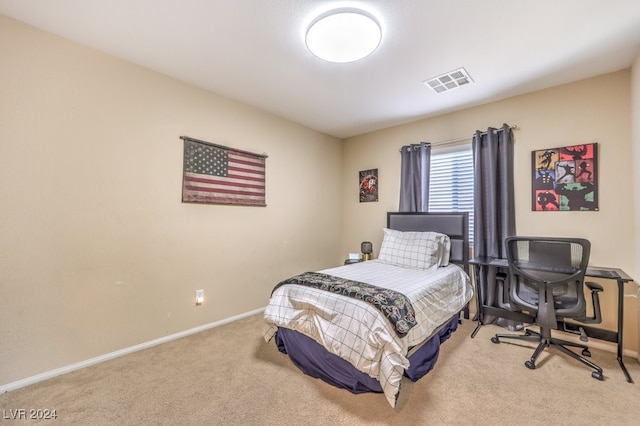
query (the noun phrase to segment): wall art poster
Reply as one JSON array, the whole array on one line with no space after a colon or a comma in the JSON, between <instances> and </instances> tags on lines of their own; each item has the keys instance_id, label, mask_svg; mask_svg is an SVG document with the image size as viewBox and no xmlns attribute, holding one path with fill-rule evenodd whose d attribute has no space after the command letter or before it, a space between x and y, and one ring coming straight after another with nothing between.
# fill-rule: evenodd
<instances>
[{"instance_id":1,"label":"wall art poster","mask_svg":"<svg viewBox=\"0 0 640 426\"><path fill-rule=\"evenodd\" d=\"M586 144L532 151L532 211L598 211L598 190L597 143Z\"/></svg>"},{"instance_id":2,"label":"wall art poster","mask_svg":"<svg viewBox=\"0 0 640 426\"><path fill-rule=\"evenodd\" d=\"M359 171L359 198L360 202L369 202L378 201L378 169L370 169L372 170Z\"/></svg>"}]
</instances>

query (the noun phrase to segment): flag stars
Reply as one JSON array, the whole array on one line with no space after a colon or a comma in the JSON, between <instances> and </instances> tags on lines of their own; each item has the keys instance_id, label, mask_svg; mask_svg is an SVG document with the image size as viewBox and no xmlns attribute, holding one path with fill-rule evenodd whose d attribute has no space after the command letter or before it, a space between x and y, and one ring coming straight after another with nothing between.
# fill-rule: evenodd
<instances>
[{"instance_id":1,"label":"flag stars","mask_svg":"<svg viewBox=\"0 0 640 426\"><path fill-rule=\"evenodd\" d=\"M185 145L185 150L184 154L187 171L201 174L205 174L213 176L228 176L228 157L227 150L211 146L202 145L197 143L190 142Z\"/></svg>"}]
</instances>

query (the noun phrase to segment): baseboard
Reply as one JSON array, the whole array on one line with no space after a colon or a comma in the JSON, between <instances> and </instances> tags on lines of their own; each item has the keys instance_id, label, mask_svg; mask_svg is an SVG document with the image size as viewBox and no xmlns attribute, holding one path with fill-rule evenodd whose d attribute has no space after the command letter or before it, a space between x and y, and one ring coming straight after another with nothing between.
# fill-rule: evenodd
<instances>
[{"instance_id":1,"label":"baseboard","mask_svg":"<svg viewBox=\"0 0 640 426\"><path fill-rule=\"evenodd\" d=\"M265 308L263 307L258 309L217 321L143 343L109 353L83 361L49 371L10 383L4 385L0 385L0 394L17 389L80 369L126 355L161 344L230 323L263 312Z\"/></svg>"},{"instance_id":2,"label":"baseboard","mask_svg":"<svg viewBox=\"0 0 640 426\"><path fill-rule=\"evenodd\" d=\"M617 355L617 347L616 343L603 341L593 338L589 339L588 346L598 349L613 353ZM632 358L640 364L640 352L627 348L623 348L623 356ZM557 336L567 340L573 340L578 343L580 342L577 336L575 337L571 335L561 334ZM474 318L476 312L470 309L470 318Z\"/></svg>"},{"instance_id":3,"label":"baseboard","mask_svg":"<svg viewBox=\"0 0 640 426\"><path fill-rule=\"evenodd\" d=\"M595 339L590 338L587 344L590 347L603 350L612 353L617 354L617 345L614 343L606 342ZM638 352L624 347L623 352L623 356L632 358L636 360L640 363L640 356ZM578 340L576 340L577 343L582 343Z\"/></svg>"}]
</instances>

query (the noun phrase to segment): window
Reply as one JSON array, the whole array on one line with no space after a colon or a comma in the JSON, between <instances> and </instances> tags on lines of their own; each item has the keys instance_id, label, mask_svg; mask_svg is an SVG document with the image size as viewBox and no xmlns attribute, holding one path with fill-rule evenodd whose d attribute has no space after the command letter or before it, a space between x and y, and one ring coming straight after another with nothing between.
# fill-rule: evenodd
<instances>
[{"instance_id":1,"label":"window","mask_svg":"<svg viewBox=\"0 0 640 426\"><path fill-rule=\"evenodd\" d=\"M430 171L429 204L428 212L469 211L469 230L470 244L472 244L474 233L473 229L474 197L474 183L473 156L470 144L445 147L439 149L434 147L431 154Z\"/></svg>"}]
</instances>

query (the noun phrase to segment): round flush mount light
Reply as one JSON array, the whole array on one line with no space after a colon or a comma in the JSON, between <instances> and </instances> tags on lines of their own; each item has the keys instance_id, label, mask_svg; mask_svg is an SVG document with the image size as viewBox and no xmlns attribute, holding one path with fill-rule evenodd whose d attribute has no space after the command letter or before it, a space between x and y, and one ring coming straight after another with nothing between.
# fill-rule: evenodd
<instances>
[{"instance_id":1,"label":"round flush mount light","mask_svg":"<svg viewBox=\"0 0 640 426\"><path fill-rule=\"evenodd\" d=\"M327 61L339 63L344 63L356 61L369 55L379 46L382 34L379 24L372 16L365 12L357 9L339 9L325 13L314 20L309 27L306 34L306 46L316 56Z\"/></svg>"}]
</instances>

